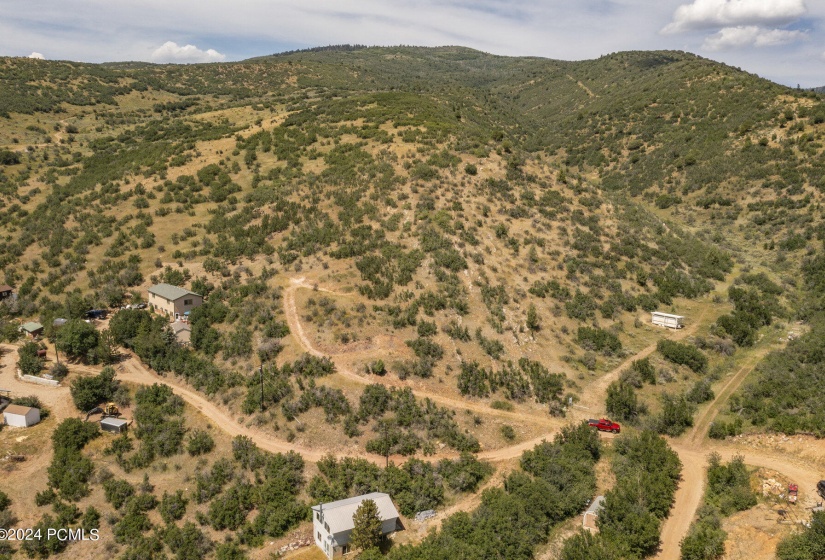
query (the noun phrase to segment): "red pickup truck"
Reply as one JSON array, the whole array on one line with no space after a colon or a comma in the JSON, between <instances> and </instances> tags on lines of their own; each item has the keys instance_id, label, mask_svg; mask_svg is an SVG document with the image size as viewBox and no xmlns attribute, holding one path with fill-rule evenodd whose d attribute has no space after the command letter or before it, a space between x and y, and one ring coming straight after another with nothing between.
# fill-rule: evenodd
<instances>
[{"instance_id":1,"label":"red pickup truck","mask_svg":"<svg viewBox=\"0 0 825 560\"><path fill-rule=\"evenodd\" d=\"M615 434L621 432L621 426L617 423L616 423L604 418L602 418L597 420L593 419L588 420L588 426L596 428L601 431L611 432Z\"/></svg>"}]
</instances>

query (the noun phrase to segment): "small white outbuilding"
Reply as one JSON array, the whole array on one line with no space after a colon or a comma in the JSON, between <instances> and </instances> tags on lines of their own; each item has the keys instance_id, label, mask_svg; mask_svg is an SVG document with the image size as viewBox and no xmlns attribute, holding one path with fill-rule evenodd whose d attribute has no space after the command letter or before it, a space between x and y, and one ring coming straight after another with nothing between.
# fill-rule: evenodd
<instances>
[{"instance_id":1,"label":"small white outbuilding","mask_svg":"<svg viewBox=\"0 0 825 560\"><path fill-rule=\"evenodd\" d=\"M600 495L595 498L583 515L583 528L591 532L598 532L597 518L604 506L605 497Z\"/></svg>"},{"instance_id":2,"label":"small white outbuilding","mask_svg":"<svg viewBox=\"0 0 825 560\"><path fill-rule=\"evenodd\" d=\"M3 412L4 421L6 425L14 427L30 427L40 422L40 410L36 408L22 406L13 404L6 407Z\"/></svg>"},{"instance_id":3,"label":"small white outbuilding","mask_svg":"<svg viewBox=\"0 0 825 560\"><path fill-rule=\"evenodd\" d=\"M105 418L100 421L100 426L102 430L107 432L114 433L121 433L127 430L128 423L129 422L123 419L108 417L110 418Z\"/></svg>"},{"instance_id":4,"label":"small white outbuilding","mask_svg":"<svg viewBox=\"0 0 825 560\"><path fill-rule=\"evenodd\" d=\"M684 316L677 315L654 311L652 314L652 323L655 325L677 329L683 328L684 324Z\"/></svg>"}]
</instances>

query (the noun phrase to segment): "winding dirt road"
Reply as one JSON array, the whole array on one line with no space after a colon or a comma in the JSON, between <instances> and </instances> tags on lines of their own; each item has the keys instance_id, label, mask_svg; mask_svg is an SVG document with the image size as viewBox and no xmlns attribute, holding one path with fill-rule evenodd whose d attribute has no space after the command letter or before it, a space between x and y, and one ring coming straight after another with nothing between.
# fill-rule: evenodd
<instances>
[{"instance_id":1,"label":"winding dirt road","mask_svg":"<svg viewBox=\"0 0 825 560\"><path fill-rule=\"evenodd\" d=\"M680 556L680 543L688 531L703 497L708 456L714 451L726 461L740 454L749 465L769 468L780 472L807 488L814 488L819 477L819 471L816 465L801 463L793 459L764 452L743 451L721 442L707 441L707 432L719 409L740 386L758 363L772 348L764 347L751 354L737 372L719 388L716 397L699 415L692 430L680 439L670 439L669 443L678 454L683 465L682 477L671 513L663 525L661 537L662 545L657 560L678 560ZM582 395L581 404L592 410L603 410L607 389L633 361L645 358L655 352L657 344L653 343L629 357L607 374L590 384L586 393ZM302 278L293 279L284 294L284 306L290 328L305 351L317 356L323 355L314 346L302 326L295 304L295 291L301 287L342 295L310 285ZM515 445L481 453L479 458L492 462L501 462L513 460L542 441L551 439L558 431L561 423L553 422L552 428L542 435ZM487 413L494 412L491 408L414 390L418 397L427 397L446 406L469 408ZM679 340L694 334L703 323L709 307L704 306L701 312L689 326L672 334L669 338ZM476 496L469 496L450 507L450 511L467 510L478 501ZM338 371L344 376L365 384L371 381L342 366ZM572 409L566 421L584 419L583 411Z\"/></svg>"},{"instance_id":2,"label":"winding dirt road","mask_svg":"<svg viewBox=\"0 0 825 560\"><path fill-rule=\"evenodd\" d=\"M304 277L290 279L290 284L282 293L285 314L290 332L305 352L317 357L329 357L335 362L337 374L363 385L375 383L380 380L381 384L398 388L410 387L417 398L427 398L440 405L460 410L468 410L520 422L530 421L552 426L556 429L560 428L563 423L544 414L539 415L530 411L514 412L496 409L468 399L455 399L440 394L414 388L400 380L387 376L379 378L360 375L341 360L347 353L325 353L318 350L305 332L298 313L295 298L296 289L304 288L337 295L346 295L308 284Z\"/></svg>"},{"instance_id":3,"label":"winding dirt road","mask_svg":"<svg viewBox=\"0 0 825 560\"><path fill-rule=\"evenodd\" d=\"M773 469L789 477L805 488L814 488L819 477L819 468L800 459L763 451L742 450L728 443L706 440L707 430L721 407L771 348L765 347L751 354L738 371L719 389L715 398L699 415L693 429L683 437L668 441L683 462L682 481L675 496L675 504L663 526L659 560L678 560L680 553L679 544L687 532L703 496L707 458L711 452L717 452L725 461L738 454L743 455L747 464ZM272 452L299 452L307 461L316 462L331 452L336 455L363 458L382 465L385 458L371 455L356 449L315 449L284 441L260 429L240 423L232 411L209 400L206 396L179 379L161 376L145 367L136 356L130 354L118 367L118 378L124 381L144 385L166 383L185 401L205 415L230 436L242 435L250 438L262 449ZM530 421L542 422L546 427L546 432L535 438L507 447L479 453L479 459L499 463L515 460L526 450L545 440L552 439L564 423L584 418L583 411L572 409L564 421L537 415L496 410L484 405L413 389L415 395L452 408L472 410L521 422ZM47 387L24 382L16 378L16 346L2 345L2 359L0 363L0 389L10 389L17 395L35 394L60 418L78 415L72 406L68 387ZM303 278L293 279L283 293L283 303L291 333L306 352L320 357L326 355L315 348L302 326L295 303L295 291L301 287L336 294L307 284ZM594 409L603 410L608 385L634 360L642 359L655 351L656 344L651 344L625 360L610 372L590 385L581 401ZM332 354L338 374L365 385L376 380L358 374L343 362L344 354ZM452 512L471 509L479 500L478 493L464 497L444 511ZM690 326L672 334L672 339L681 339L695 333L705 316L707 306ZM73 371L94 374L100 369L86 366L72 366ZM457 453L447 452L423 458L432 461L447 457L456 457ZM394 386L408 386L397 380L384 377L380 382ZM483 487L490 487L498 477L494 476ZM403 462L406 457L391 457L395 462Z\"/></svg>"}]
</instances>

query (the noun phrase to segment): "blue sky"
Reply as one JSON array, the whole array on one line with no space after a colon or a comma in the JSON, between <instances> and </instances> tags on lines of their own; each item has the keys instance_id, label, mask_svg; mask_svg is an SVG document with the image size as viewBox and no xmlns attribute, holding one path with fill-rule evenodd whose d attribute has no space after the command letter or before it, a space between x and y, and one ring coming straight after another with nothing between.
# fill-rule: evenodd
<instances>
[{"instance_id":1,"label":"blue sky","mask_svg":"<svg viewBox=\"0 0 825 560\"><path fill-rule=\"evenodd\" d=\"M825 0L356 0L0 0L0 55L96 62L134 60L157 62L191 62L230 61L306 47L345 43L376 45L461 45L500 55L526 55L571 60L587 59L622 50L674 49L685 50L738 67L786 85L825 86Z\"/></svg>"}]
</instances>

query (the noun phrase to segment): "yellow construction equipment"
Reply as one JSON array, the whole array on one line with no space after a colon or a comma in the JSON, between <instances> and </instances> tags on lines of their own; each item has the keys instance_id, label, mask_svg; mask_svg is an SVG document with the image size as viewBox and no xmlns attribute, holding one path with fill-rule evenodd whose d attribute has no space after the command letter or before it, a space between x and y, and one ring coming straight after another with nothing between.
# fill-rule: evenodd
<instances>
[{"instance_id":1,"label":"yellow construction equipment","mask_svg":"<svg viewBox=\"0 0 825 560\"><path fill-rule=\"evenodd\" d=\"M109 402L101 407L97 407L89 411L86 416L85 421L88 421L89 417L95 414L101 414L102 418L111 417L119 417L121 413L120 413L119 409L115 403Z\"/></svg>"}]
</instances>

